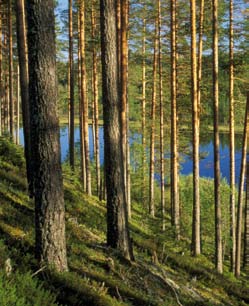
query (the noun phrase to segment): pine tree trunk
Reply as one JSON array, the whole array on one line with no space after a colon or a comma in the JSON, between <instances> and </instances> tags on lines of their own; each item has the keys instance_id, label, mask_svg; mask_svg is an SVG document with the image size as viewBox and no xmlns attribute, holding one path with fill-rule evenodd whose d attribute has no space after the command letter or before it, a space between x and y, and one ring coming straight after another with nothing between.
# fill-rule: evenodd
<instances>
[{"instance_id":1,"label":"pine tree trunk","mask_svg":"<svg viewBox=\"0 0 249 306\"><path fill-rule=\"evenodd\" d=\"M98 91L98 59L96 49L96 39L97 41L96 32L96 18L95 9L94 7L96 3L94 0L92 7L92 36L94 44L93 45L93 80L94 88L93 86L94 94L94 115L95 121L94 119L95 124L93 128L95 129L95 156L96 170L97 192L98 197L100 197L100 180L101 176L100 171L100 166L99 145L99 113L98 100L99 96Z\"/></svg>"},{"instance_id":2,"label":"pine tree trunk","mask_svg":"<svg viewBox=\"0 0 249 306\"><path fill-rule=\"evenodd\" d=\"M27 178L29 187L29 193L31 197L33 194L32 168L31 161L31 147L30 124L30 117L29 94L29 87L28 64L28 60L27 56L28 54L27 47L26 26L25 11L24 0L16 0L16 13L17 35L17 39L18 55L20 71L20 85L21 97L22 117L24 136L24 148L26 163Z\"/></svg>"},{"instance_id":3,"label":"pine tree trunk","mask_svg":"<svg viewBox=\"0 0 249 306\"><path fill-rule=\"evenodd\" d=\"M197 73L197 90L198 108L198 117L200 118L201 97L201 89L202 71L202 62L203 44L203 33L204 15L204 0L201 0L200 4L199 23L199 29L198 48L198 54Z\"/></svg>"},{"instance_id":4,"label":"pine tree trunk","mask_svg":"<svg viewBox=\"0 0 249 306\"><path fill-rule=\"evenodd\" d=\"M2 26L3 26L2 21L2 11L1 13L2 8L2 4L0 2L0 136L2 136L3 125L2 122L2 117L3 99L3 87L2 70L2 57L3 59L2 52L3 48L2 47L3 31Z\"/></svg>"},{"instance_id":5,"label":"pine tree trunk","mask_svg":"<svg viewBox=\"0 0 249 306\"><path fill-rule=\"evenodd\" d=\"M19 135L20 131L20 78L19 69L19 65L17 65L16 85L16 144L19 145L20 141Z\"/></svg>"},{"instance_id":6,"label":"pine tree trunk","mask_svg":"<svg viewBox=\"0 0 249 306\"><path fill-rule=\"evenodd\" d=\"M165 177L164 168L164 119L163 88L163 81L162 60L162 52L161 31L162 26L161 17L161 2L162 1L158 0L158 50L159 56L158 60L159 72L159 90L160 112L160 162L161 192L161 202L162 224L162 229L164 232L165 228L165 216L164 218L165 210L165 186L164 181Z\"/></svg>"},{"instance_id":7,"label":"pine tree trunk","mask_svg":"<svg viewBox=\"0 0 249 306\"><path fill-rule=\"evenodd\" d=\"M83 118L82 101L81 72L81 48L80 29L80 11L78 7L78 83L79 103L79 113L80 133L80 156L81 172L81 176L82 184L84 192L86 192L86 175L85 158L84 139L84 131Z\"/></svg>"},{"instance_id":8,"label":"pine tree trunk","mask_svg":"<svg viewBox=\"0 0 249 306\"><path fill-rule=\"evenodd\" d=\"M230 68L229 79L229 89L230 111L229 109L230 117L230 129L229 133L230 137L230 236L232 245L230 250L231 258L230 260L231 264L231 271L235 272L235 264L236 242L236 228L235 205L235 146L234 123L234 49L234 45L233 22L233 0L230 0L230 6L229 10L230 14L229 33L230 38L229 45L229 64Z\"/></svg>"},{"instance_id":9,"label":"pine tree trunk","mask_svg":"<svg viewBox=\"0 0 249 306\"><path fill-rule=\"evenodd\" d=\"M122 138L123 153L124 173L124 180L126 195L126 200L128 213L128 217L132 216L131 215L130 202L128 202L127 169L127 106L128 100L127 102L128 77L127 79L128 73L128 41L127 37L128 23L128 0L120 0L120 19L121 23L120 40L121 38L120 45L120 79L121 101L122 108L121 115L121 120L122 126L121 124Z\"/></svg>"},{"instance_id":10,"label":"pine tree trunk","mask_svg":"<svg viewBox=\"0 0 249 306\"><path fill-rule=\"evenodd\" d=\"M176 30L177 26L176 11L176 0L171 0L171 201L172 219L172 223L175 227L176 240L180 240L180 213L179 190L178 164L179 157L178 156L177 118L177 61Z\"/></svg>"},{"instance_id":11,"label":"pine tree trunk","mask_svg":"<svg viewBox=\"0 0 249 306\"><path fill-rule=\"evenodd\" d=\"M12 2L13 1L9 0L8 5L8 24L9 44L9 114L10 122L9 120L10 128L10 136L12 137L12 141L14 137L14 109L13 90L13 41L12 34L13 36L12 25Z\"/></svg>"},{"instance_id":12,"label":"pine tree trunk","mask_svg":"<svg viewBox=\"0 0 249 306\"><path fill-rule=\"evenodd\" d=\"M223 273L223 268L222 245L222 225L221 214L220 191L220 165L219 142L219 94L218 71L218 0L213 0L212 4L213 10L213 98L214 120L214 180L215 202L215 247L216 253L215 257L216 263L216 268L218 273Z\"/></svg>"},{"instance_id":13,"label":"pine tree trunk","mask_svg":"<svg viewBox=\"0 0 249 306\"><path fill-rule=\"evenodd\" d=\"M200 204L199 181L199 116L198 103L197 80L197 69L196 46L196 4L195 0L191 0L190 14L191 18L191 77L192 87L191 91L192 97L192 122L193 144L193 209L192 232L192 251L194 256L200 255L201 251L200 223Z\"/></svg>"},{"instance_id":14,"label":"pine tree trunk","mask_svg":"<svg viewBox=\"0 0 249 306\"><path fill-rule=\"evenodd\" d=\"M82 110L81 108L82 113L84 134L84 144L85 158L86 180L86 191L90 196L91 194L91 180L90 157L89 150L88 127L88 110L87 87L86 66L85 49L85 0L81 0L80 5L80 46L81 68L81 94Z\"/></svg>"},{"instance_id":15,"label":"pine tree trunk","mask_svg":"<svg viewBox=\"0 0 249 306\"><path fill-rule=\"evenodd\" d=\"M247 143L248 134L249 122L248 116L249 114L249 95L247 96L246 107L244 124L243 143L241 162L240 175L239 191L238 198L237 217L236 232L236 247L235 268L235 276L238 277L240 276L241 264L241 235L242 231L243 213L243 199L246 168Z\"/></svg>"},{"instance_id":16,"label":"pine tree trunk","mask_svg":"<svg viewBox=\"0 0 249 306\"><path fill-rule=\"evenodd\" d=\"M27 2L28 38L29 60L29 77L30 81L29 88L31 128L32 161L34 184L35 206L36 255L41 265L47 264L53 267L58 271L63 271L67 270L66 244L65 235L65 214L62 175L60 156L59 127L59 122L57 112L56 66L54 1L50 0L33 0Z\"/></svg>"},{"instance_id":17,"label":"pine tree trunk","mask_svg":"<svg viewBox=\"0 0 249 306\"><path fill-rule=\"evenodd\" d=\"M245 269L247 273L249 269L249 164L248 147L247 150L247 155L246 174L246 198L245 215L244 234L244 258L243 263L244 269ZM247 135L249 135L248 133L247 131Z\"/></svg>"},{"instance_id":18,"label":"pine tree trunk","mask_svg":"<svg viewBox=\"0 0 249 306\"><path fill-rule=\"evenodd\" d=\"M149 212L152 217L156 216L155 215L154 190L154 185L155 163L155 126L156 106L157 84L157 79L158 57L158 16L156 16L155 25L154 47L153 68L153 80L152 91L151 112L151 123L150 144L150 162L149 183Z\"/></svg>"},{"instance_id":19,"label":"pine tree trunk","mask_svg":"<svg viewBox=\"0 0 249 306\"><path fill-rule=\"evenodd\" d=\"M145 59L146 53L145 55L146 49L146 20L147 19L143 18L143 29L142 50L142 145L143 149L142 164L142 169L143 183L142 187L143 189L142 194L142 198L144 204L146 197L146 145L146 63Z\"/></svg>"},{"instance_id":20,"label":"pine tree trunk","mask_svg":"<svg viewBox=\"0 0 249 306\"><path fill-rule=\"evenodd\" d=\"M107 244L112 247L120 250L127 259L133 259L132 251L128 227L128 218L125 192L124 185L124 172L122 156L121 113L122 107L118 87L119 82L118 73L118 57L117 42L116 5L115 0L101 0L100 4L101 20L101 37L102 59L102 79L104 125L105 174L107 193Z\"/></svg>"},{"instance_id":21,"label":"pine tree trunk","mask_svg":"<svg viewBox=\"0 0 249 306\"><path fill-rule=\"evenodd\" d=\"M68 2L69 8L69 71L70 87L69 85L70 93L70 126L69 131L70 135L69 140L69 160L71 169L74 170L74 65L73 44L73 0L69 0Z\"/></svg>"}]
</instances>

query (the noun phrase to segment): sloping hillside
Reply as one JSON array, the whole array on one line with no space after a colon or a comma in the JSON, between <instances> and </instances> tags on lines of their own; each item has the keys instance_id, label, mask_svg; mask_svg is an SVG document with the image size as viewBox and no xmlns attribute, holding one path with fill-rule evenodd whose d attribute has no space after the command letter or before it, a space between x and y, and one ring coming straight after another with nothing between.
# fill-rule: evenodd
<instances>
[{"instance_id":1,"label":"sloping hillside","mask_svg":"<svg viewBox=\"0 0 249 306\"><path fill-rule=\"evenodd\" d=\"M145 208L141 205L133 203L133 214L131 224L131 233L136 261L132 263L126 261L115 251L105 246L105 215L106 211L104 202L100 202L94 197L89 197L82 193L80 184L65 166L64 176L67 228L67 237L68 257L70 272L60 275L48 270L44 267L39 270L33 256L34 250L34 205L27 195L23 154L22 149L15 146L2 138L0 142L0 286L0 305L35 305L39 306L50 305L102 305L210 305L249 305L249 277L244 275L237 281L225 268L225 277L215 274L213 263L203 256L196 259L190 256L188 249L189 241L184 240L176 244L173 238L172 229L168 226L165 232L160 233L160 223L158 218L152 219L145 214ZM12 271L6 276L6 269Z\"/></svg>"}]
</instances>

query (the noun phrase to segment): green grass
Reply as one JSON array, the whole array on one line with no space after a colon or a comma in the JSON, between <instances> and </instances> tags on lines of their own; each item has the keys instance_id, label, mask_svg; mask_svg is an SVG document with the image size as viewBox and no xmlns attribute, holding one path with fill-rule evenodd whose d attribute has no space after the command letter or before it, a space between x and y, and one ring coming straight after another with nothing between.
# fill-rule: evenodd
<instances>
[{"instance_id":1,"label":"green grass","mask_svg":"<svg viewBox=\"0 0 249 306\"><path fill-rule=\"evenodd\" d=\"M105 203L100 201L95 197L89 197L83 193L79 180L64 165L64 180L66 212L67 253L70 272L57 275L54 271L44 270L34 275L38 268L34 255L34 205L27 195L27 185L24 179L25 175L25 167L22 149L1 138L0 147L4 147L10 152L10 156L0 155L0 298L5 298L3 305L0 300L0 305L11 306L35 305L39 306L48 305L98 306L125 305L158 306L178 305L177 299L184 305L249 305L249 286L248 275L244 275L238 280L234 278L230 272L226 261L225 276L218 275L215 271L213 261L213 241L209 238L213 230L205 216L213 213L212 201L209 197L212 183L207 181L202 186L202 192L205 196L203 204L203 222L207 228L204 232L204 254L194 259L190 254L191 191L189 187L191 178L187 177L181 180L181 195L184 235L182 240L177 243L174 239L174 233L167 214L166 230L162 233L160 214L153 219L148 216L142 204L136 202L132 202L132 220L130 225L136 261L132 263L128 262L116 251L107 247L105 243L106 221L106 212ZM12 272L9 278L5 275L5 260L11 258ZM12 300L6 302L6 291ZM29 298L35 297L38 304ZM222 187L227 193L225 182ZM226 197L223 201L225 206Z\"/></svg>"}]
</instances>

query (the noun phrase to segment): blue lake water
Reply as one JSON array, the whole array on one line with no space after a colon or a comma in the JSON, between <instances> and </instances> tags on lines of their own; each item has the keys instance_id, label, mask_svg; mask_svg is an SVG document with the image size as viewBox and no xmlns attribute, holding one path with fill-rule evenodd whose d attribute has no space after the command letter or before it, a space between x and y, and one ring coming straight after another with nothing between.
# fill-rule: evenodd
<instances>
[{"instance_id":1,"label":"blue lake water","mask_svg":"<svg viewBox=\"0 0 249 306\"><path fill-rule=\"evenodd\" d=\"M208 134L204 136L205 141L200 141L200 152L202 157L200 161L200 177L206 177L213 178L214 174L213 169L214 162L213 147L212 134ZM229 155L228 134L221 134L220 155L220 162L221 176L229 182ZM61 157L62 161L65 161L68 157L68 151L69 147L68 140L68 128L69 127L65 126L60 129ZM181 153L180 174L187 175L192 173L193 162L190 154ZM241 136L237 136L237 140L240 139L237 142L237 146L235 154L236 172L236 184L239 180L241 157ZM100 160L101 166L104 161L104 150L103 127L99 127ZM90 154L90 158L93 159L94 152L93 145L93 137L92 128L93 127L89 126L89 138ZM141 138L139 134L133 134L130 138L130 145L134 142L141 142ZM75 128L75 145L79 144L80 138L80 133L79 128L77 125ZM23 131L24 130L20 129L20 142L23 146ZM191 148L191 142L190 145Z\"/></svg>"}]
</instances>

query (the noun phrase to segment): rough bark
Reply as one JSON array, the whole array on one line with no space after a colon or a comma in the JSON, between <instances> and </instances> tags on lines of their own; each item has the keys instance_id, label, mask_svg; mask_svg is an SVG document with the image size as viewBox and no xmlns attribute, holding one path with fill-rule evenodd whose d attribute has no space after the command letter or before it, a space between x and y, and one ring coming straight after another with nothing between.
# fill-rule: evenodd
<instances>
[{"instance_id":1,"label":"rough bark","mask_svg":"<svg viewBox=\"0 0 249 306\"><path fill-rule=\"evenodd\" d=\"M46 264L52 266L58 271L63 271L67 270L67 263L65 233L65 220L64 201L60 155L59 128L59 122L57 112L56 67L55 30L54 1L50 0L32 0L27 2L28 37L29 59L29 77L30 81L29 88L32 156L32 161L34 184L35 208L36 253L36 255L41 265Z\"/></svg>"},{"instance_id":2,"label":"rough bark","mask_svg":"<svg viewBox=\"0 0 249 306\"><path fill-rule=\"evenodd\" d=\"M129 235L128 224L128 218L124 185L124 171L122 159L123 157L121 127L121 104L118 86L119 81L118 76L118 63L117 56L118 54L117 45L116 5L115 0L101 0L100 4L101 20L101 38L102 60L103 113L104 117L105 167L105 176L107 192L107 244L112 247L120 250L127 259L133 259L132 249Z\"/></svg>"},{"instance_id":3,"label":"rough bark","mask_svg":"<svg viewBox=\"0 0 249 306\"><path fill-rule=\"evenodd\" d=\"M191 90L192 102L192 120L193 154L193 208L192 231L192 251L194 256L200 255L201 251L200 223L200 203L199 180L199 116L198 103L197 80L197 68L196 45L196 0L191 0L190 4L191 30L191 80L192 86Z\"/></svg>"},{"instance_id":4,"label":"rough bark","mask_svg":"<svg viewBox=\"0 0 249 306\"><path fill-rule=\"evenodd\" d=\"M71 169L74 170L74 65L73 44L73 0L69 0L68 2L69 8L69 80L70 84L69 88L70 92L70 104L69 102L70 108L70 123L69 134L70 132L69 141L69 160Z\"/></svg>"},{"instance_id":5,"label":"rough bark","mask_svg":"<svg viewBox=\"0 0 249 306\"><path fill-rule=\"evenodd\" d=\"M28 62L27 42L26 31L26 26L25 11L24 0L16 0L16 14L17 34L17 38L18 56L20 71L20 86L21 96L22 118L24 134L24 147L26 163L27 178L29 187L30 196L32 196L33 191L33 184L31 174L32 174L31 165L31 151L30 128L30 122L29 89Z\"/></svg>"}]
</instances>

